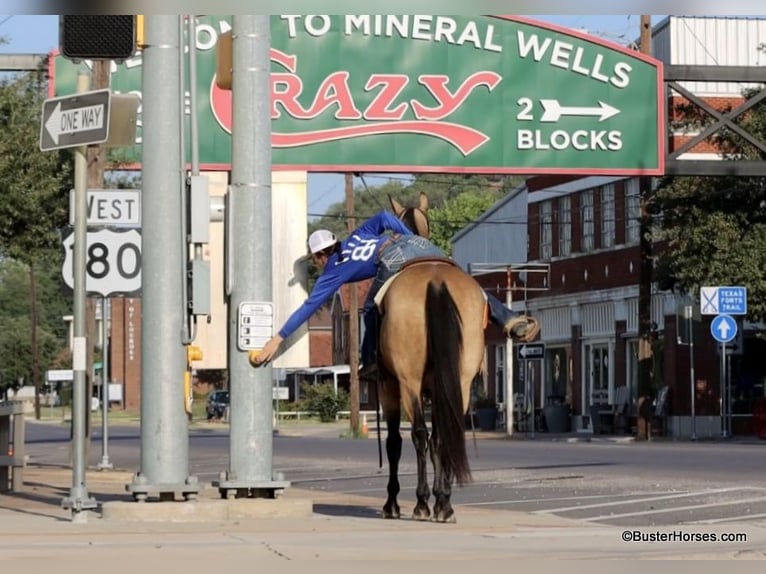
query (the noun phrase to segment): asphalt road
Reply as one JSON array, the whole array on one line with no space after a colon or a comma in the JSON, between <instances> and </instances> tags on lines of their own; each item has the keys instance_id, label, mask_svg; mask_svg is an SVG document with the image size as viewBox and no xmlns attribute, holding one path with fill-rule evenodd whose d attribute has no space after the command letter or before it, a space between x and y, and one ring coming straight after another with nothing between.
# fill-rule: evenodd
<instances>
[{"instance_id":1,"label":"asphalt road","mask_svg":"<svg viewBox=\"0 0 766 574\"><path fill-rule=\"evenodd\" d=\"M542 437L534 440L481 440L468 444L474 483L452 491L457 514L461 505L552 514L582 521L624 526L667 526L691 524L721 524L737 520L763 520L766 516L766 441L731 442L557 442ZM368 496L384 502L388 464L379 469L377 441L339 439L336 429L305 436L275 436L273 467L296 487ZM190 430L189 473L208 483L228 468L228 428L222 425ZM67 465L69 454L69 428L61 424L27 424L27 451L33 463ZM137 471L140 464L140 430L137 425L111 426L108 445L110 461L118 468ZM400 502L405 513L414 505L416 480L414 451L406 431L400 475L401 488ZM102 458L99 432L95 433L89 461L95 466Z\"/></svg>"}]
</instances>

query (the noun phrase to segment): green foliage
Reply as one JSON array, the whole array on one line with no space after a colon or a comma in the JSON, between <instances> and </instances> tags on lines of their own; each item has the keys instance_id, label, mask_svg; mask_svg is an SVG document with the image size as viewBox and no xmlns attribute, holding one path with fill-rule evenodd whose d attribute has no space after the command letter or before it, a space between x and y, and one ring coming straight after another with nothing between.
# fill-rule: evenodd
<instances>
[{"instance_id":1,"label":"green foliage","mask_svg":"<svg viewBox=\"0 0 766 574\"><path fill-rule=\"evenodd\" d=\"M651 210L659 216L660 223L655 231L655 238L667 242L667 248L660 253L657 263L657 277L661 288L670 288L697 296L700 287L706 285L742 285L748 288L748 319L755 321L766 320L766 178L729 176L725 177L678 177L664 179L652 200ZM739 159L763 159L760 153L731 131L723 130L711 138L724 152L726 159L733 162ZM739 121L743 127L762 141L766 141L766 105L757 104ZM710 122L686 108L686 127L698 129Z\"/></svg>"},{"instance_id":2,"label":"green foliage","mask_svg":"<svg viewBox=\"0 0 766 574\"><path fill-rule=\"evenodd\" d=\"M46 86L43 73L28 73L0 81L0 196L4 197L0 205L0 253L26 263L39 262L54 264L60 262L61 254L59 230L68 223L68 193L72 186L70 155L66 152L39 152L40 114Z\"/></svg>"},{"instance_id":3,"label":"green foliage","mask_svg":"<svg viewBox=\"0 0 766 574\"><path fill-rule=\"evenodd\" d=\"M344 389L339 389L336 395L333 383L312 384L308 383L301 384L301 391L305 399L305 407L309 412L317 414L321 422L334 422L339 411L348 410L349 406L349 399L348 394Z\"/></svg>"}]
</instances>

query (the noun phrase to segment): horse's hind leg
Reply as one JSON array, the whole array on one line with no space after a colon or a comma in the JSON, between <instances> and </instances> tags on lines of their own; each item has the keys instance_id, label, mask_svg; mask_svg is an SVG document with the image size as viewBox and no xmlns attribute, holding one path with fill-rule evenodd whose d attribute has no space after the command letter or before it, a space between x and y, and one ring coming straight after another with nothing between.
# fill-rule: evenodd
<instances>
[{"instance_id":1,"label":"horse's hind leg","mask_svg":"<svg viewBox=\"0 0 766 574\"><path fill-rule=\"evenodd\" d=\"M452 477L445 470L442 465L438 455L439 451L439 437L433 432L430 438L430 455L434 470L434 476L433 491L435 500L433 508L433 520L437 522L455 522L454 510L451 505L451 489Z\"/></svg>"},{"instance_id":2,"label":"horse's hind leg","mask_svg":"<svg viewBox=\"0 0 766 574\"><path fill-rule=\"evenodd\" d=\"M414 419L412 426L412 438L417 457L417 491L416 489L417 503L413 512L413 517L417 520L426 520L430 518L430 512L428 504L430 495L430 491L427 480L427 465L426 454L428 447L428 431L423 413L421 408L416 408Z\"/></svg>"},{"instance_id":3,"label":"horse's hind leg","mask_svg":"<svg viewBox=\"0 0 766 574\"><path fill-rule=\"evenodd\" d=\"M383 508L383 518L400 518L400 509L397 499L398 494L400 490L400 485L398 479L398 470L402 447L402 439L400 433L400 423L401 413L399 409L392 409L393 412L388 412L386 416L387 429L386 450L389 466L389 479L387 487L388 496L385 504Z\"/></svg>"}]
</instances>

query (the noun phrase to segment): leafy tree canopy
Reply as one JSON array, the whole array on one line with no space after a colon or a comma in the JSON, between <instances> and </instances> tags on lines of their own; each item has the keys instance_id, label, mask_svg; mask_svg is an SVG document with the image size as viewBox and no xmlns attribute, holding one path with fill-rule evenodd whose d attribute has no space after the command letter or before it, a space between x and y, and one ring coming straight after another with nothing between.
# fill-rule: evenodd
<instances>
[{"instance_id":1,"label":"leafy tree canopy","mask_svg":"<svg viewBox=\"0 0 766 574\"><path fill-rule=\"evenodd\" d=\"M652 200L652 211L661 216L656 231L656 238L668 242L658 258L658 280L661 288L672 288L697 296L700 286L731 285L747 286L749 320L766 320L766 177L677 177L664 179ZM733 162L744 159L766 159L764 155L731 131L723 130L711 139L724 153L725 160ZM766 106L757 103L740 121L741 126L762 141L766 141ZM708 120L684 107L682 113L687 127L697 130L705 126Z\"/></svg>"}]
</instances>

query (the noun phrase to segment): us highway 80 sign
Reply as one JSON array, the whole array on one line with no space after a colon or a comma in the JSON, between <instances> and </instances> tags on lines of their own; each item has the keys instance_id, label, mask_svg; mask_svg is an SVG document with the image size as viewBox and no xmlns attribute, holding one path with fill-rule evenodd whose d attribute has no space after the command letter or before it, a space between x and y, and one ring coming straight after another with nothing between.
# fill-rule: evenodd
<instances>
[{"instance_id":1,"label":"us highway 80 sign","mask_svg":"<svg viewBox=\"0 0 766 574\"><path fill-rule=\"evenodd\" d=\"M88 231L86 251L86 294L106 297L116 295L138 295L141 288L141 235L138 229L123 230L101 229L97 231ZM73 261L74 231L64 237L63 242L65 257L62 269L62 275L65 283L70 289L74 289L74 265Z\"/></svg>"}]
</instances>

